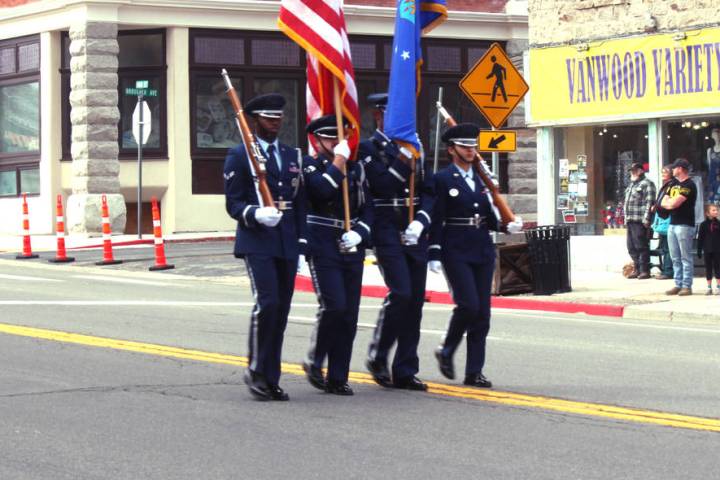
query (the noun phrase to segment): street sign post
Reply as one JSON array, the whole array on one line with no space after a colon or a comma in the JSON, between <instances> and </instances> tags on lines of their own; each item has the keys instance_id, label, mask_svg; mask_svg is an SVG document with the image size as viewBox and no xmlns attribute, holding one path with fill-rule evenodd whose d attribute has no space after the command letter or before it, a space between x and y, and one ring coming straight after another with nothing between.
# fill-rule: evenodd
<instances>
[{"instance_id":1,"label":"street sign post","mask_svg":"<svg viewBox=\"0 0 720 480\"><path fill-rule=\"evenodd\" d=\"M136 81L136 85L134 89L130 88L126 88L126 95L132 95L137 94L137 103L132 116L132 132L138 148L138 177L137 200L137 228L138 238L142 239L142 173L143 145L147 143L151 132L151 113L148 104L143 100L147 93L151 96L157 96L157 90L150 90L148 87L149 82L145 80Z\"/></svg>"},{"instance_id":2,"label":"street sign post","mask_svg":"<svg viewBox=\"0 0 720 480\"><path fill-rule=\"evenodd\" d=\"M505 121L520 102L529 89L528 85L499 44L493 43L485 54L466 75L460 82L460 87L481 112L492 126L496 128L501 128Z\"/></svg>"},{"instance_id":3,"label":"street sign post","mask_svg":"<svg viewBox=\"0 0 720 480\"><path fill-rule=\"evenodd\" d=\"M478 150L484 152L514 152L517 148L517 135L516 131L504 130L481 130L478 139Z\"/></svg>"}]
</instances>

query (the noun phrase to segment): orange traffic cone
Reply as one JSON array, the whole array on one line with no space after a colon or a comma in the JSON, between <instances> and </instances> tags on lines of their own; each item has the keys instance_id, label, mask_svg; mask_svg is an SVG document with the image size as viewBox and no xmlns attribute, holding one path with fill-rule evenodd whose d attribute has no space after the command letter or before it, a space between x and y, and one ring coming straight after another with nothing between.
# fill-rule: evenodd
<instances>
[{"instance_id":1,"label":"orange traffic cone","mask_svg":"<svg viewBox=\"0 0 720 480\"><path fill-rule=\"evenodd\" d=\"M31 259L38 258L38 255L32 253L31 244L30 232L29 225L29 217L27 199L27 194L23 193L22 215L23 235L23 252L21 255L17 255L15 259Z\"/></svg>"},{"instance_id":2,"label":"orange traffic cone","mask_svg":"<svg viewBox=\"0 0 720 480\"><path fill-rule=\"evenodd\" d=\"M62 195L58 194L57 196L56 211L56 227L57 247L56 258L47 260L52 263L67 263L75 261L75 257L68 257L66 253L65 238L64 217L62 199Z\"/></svg>"},{"instance_id":3,"label":"orange traffic cone","mask_svg":"<svg viewBox=\"0 0 720 480\"><path fill-rule=\"evenodd\" d=\"M109 214L106 195L102 195L102 216L103 250L103 260L99 262L96 262L96 265L113 265L122 263L121 259L116 261L113 257L110 224Z\"/></svg>"},{"instance_id":4,"label":"orange traffic cone","mask_svg":"<svg viewBox=\"0 0 720 480\"><path fill-rule=\"evenodd\" d=\"M165 254L161 228L160 214L156 197L154 195L151 200L152 202L152 212L154 236L155 252L156 264L148 268L151 271L173 269L175 265L167 264Z\"/></svg>"}]
</instances>

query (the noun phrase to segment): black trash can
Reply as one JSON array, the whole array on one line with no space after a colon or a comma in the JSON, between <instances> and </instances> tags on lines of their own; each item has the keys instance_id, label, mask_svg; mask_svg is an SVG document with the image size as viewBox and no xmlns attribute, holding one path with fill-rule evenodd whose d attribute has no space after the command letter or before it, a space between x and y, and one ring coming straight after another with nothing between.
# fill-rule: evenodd
<instances>
[{"instance_id":1,"label":"black trash can","mask_svg":"<svg viewBox=\"0 0 720 480\"><path fill-rule=\"evenodd\" d=\"M570 260L570 242L571 226L542 226L526 230L525 234L532 262L533 282L533 293L538 296L571 291Z\"/></svg>"}]
</instances>

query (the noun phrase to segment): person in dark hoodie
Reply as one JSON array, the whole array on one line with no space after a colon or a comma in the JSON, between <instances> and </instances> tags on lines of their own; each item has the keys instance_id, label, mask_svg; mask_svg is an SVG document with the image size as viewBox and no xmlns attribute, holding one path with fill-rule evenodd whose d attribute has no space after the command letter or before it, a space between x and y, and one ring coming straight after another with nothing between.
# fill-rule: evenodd
<instances>
[{"instance_id":1,"label":"person in dark hoodie","mask_svg":"<svg viewBox=\"0 0 720 480\"><path fill-rule=\"evenodd\" d=\"M705 209L706 220L699 227L697 254L699 258L704 258L707 283L707 288L706 295L712 295L712 280L714 272L716 283L716 293L720 295L720 221L718 218L720 211L720 206L713 204L708 204Z\"/></svg>"}]
</instances>

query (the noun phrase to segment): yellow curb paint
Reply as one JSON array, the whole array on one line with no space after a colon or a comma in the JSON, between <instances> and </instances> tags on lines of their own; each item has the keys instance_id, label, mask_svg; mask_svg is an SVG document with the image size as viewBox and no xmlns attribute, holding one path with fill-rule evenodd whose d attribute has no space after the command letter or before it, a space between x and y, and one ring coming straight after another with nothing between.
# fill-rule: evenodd
<instances>
[{"instance_id":1,"label":"yellow curb paint","mask_svg":"<svg viewBox=\"0 0 720 480\"><path fill-rule=\"evenodd\" d=\"M609 418L617 420L705 431L720 432L720 419L693 416L648 410L574 401L555 398L434 383L428 383L428 393L441 396L567 413L593 417ZM60 331L4 324L0 324L0 333L82 345L204 362L246 367L248 362L246 357L159 345L78 334ZM375 384L371 376L365 373L351 372L349 377L350 383ZM282 363L282 371L286 374L304 376L303 366L296 364Z\"/></svg>"}]
</instances>

